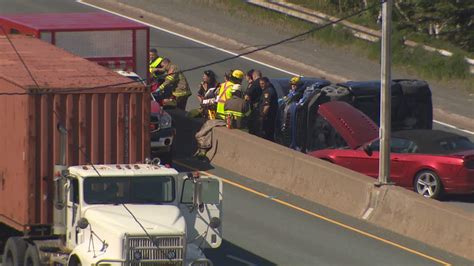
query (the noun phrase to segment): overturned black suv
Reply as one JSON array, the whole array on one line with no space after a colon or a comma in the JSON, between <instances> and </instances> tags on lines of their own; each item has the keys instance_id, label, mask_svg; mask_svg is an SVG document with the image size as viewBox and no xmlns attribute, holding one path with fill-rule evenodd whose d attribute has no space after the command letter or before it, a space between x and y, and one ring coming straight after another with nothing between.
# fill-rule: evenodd
<instances>
[{"instance_id":1,"label":"overturned black suv","mask_svg":"<svg viewBox=\"0 0 474 266\"><path fill-rule=\"evenodd\" d=\"M306 84L302 97L293 101L281 97L279 108L279 113L276 126L276 141L291 148L305 152L318 149L314 142L321 126L317 119L317 111L320 104L331 101L345 101L363 112L379 125L380 111L380 81L352 81L330 85L324 80L313 79L312 85ZM401 79L392 81L392 104L391 109L392 131L411 129L432 129L432 108L431 91L426 81ZM288 90L279 86L280 94L285 94ZM282 79L275 83L283 84Z\"/></svg>"}]
</instances>

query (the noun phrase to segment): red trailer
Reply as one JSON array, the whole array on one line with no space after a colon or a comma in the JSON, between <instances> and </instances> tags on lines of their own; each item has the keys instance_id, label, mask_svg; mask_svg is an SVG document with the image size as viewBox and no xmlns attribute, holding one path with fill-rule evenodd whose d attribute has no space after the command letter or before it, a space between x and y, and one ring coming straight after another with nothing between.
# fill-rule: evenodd
<instances>
[{"instance_id":1,"label":"red trailer","mask_svg":"<svg viewBox=\"0 0 474 266\"><path fill-rule=\"evenodd\" d=\"M0 16L0 25L4 30L0 30L0 35L6 34L23 34L35 37L64 49L74 54L115 70L123 70L135 72L142 77L148 78L149 29L146 25L104 12L92 12L90 13L49 13L4 15Z\"/></svg>"},{"instance_id":2,"label":"red trailer","mask_svg":"<svg viewBox=\"0 0 474 266\"><path fill-rule=\"evenodd\" d=\"M53 167L60 159L60 134L56 129L56 124L61 123L67 130L66 161L68 165L109 163L110 164L143 162L150 152L150 90L139 83L125 84L131 80L95 64L31 37L10 35L11 41L27 66L31 76L6 37L0 34L0 152L0 222L0 247L5 230L1 223L22 232L39 225L52 225L53 209ZM116 86L110 84L124 84Z\"/></svg>"}]
</instances>

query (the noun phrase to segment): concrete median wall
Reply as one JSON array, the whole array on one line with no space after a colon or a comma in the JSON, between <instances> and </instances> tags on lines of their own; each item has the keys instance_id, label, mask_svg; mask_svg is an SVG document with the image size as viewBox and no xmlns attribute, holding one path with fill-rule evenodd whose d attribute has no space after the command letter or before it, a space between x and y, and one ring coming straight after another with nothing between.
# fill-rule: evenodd
<instances>
[{"instance_id":1,"label":"concrete median wall","mask_svg":"<svg viewBox=\"0 0 474 266\"><path fill-rule=\"evenodd\" d=\"M394 186L382 188L385 190L378 199L376 205L369 221L379 226L419 241L467 258L474 261L474 215L436 200L425 199L417 194L400 187Z\"/></svg>"},{"instance_id":2,"label":"concrete median wall","mask_svg":"<svg viewBox=\"0 0 474 266\"><path fill-rule=\"evenodd\" d=\"M212 163L251 178L324 205L344 213L359 217L368 208L370 191L373 187L373 179L353 172L324 161L318 160L296 151L237 130L230 130L226 128L216 128L213 133L215 142L214 149L209 152L210 157L213 158Z\"/></svg>"},{"instance_id":3,"label":"concrete median wall","mask_svg":"<svg viewBox=\"0 0 474 266\"><path fill-rule=\"evenodd\" d=\"M379 188L374 186L376 180L361 174L309 156L238 130L230 130L226 128L214 128L213 133L213 149L207 153L212 165L224 168L260 182L264 183L354 217L364 219L376 225L399 234L469 259L474 261L474 215L442 202L426 199L415 193L397 186L386 186ZM189 157L196 149L194 135L202 124L203 120L186 118L184 111L172 110L173 122L178 129L176 143L181 154L179 156Z\"/></svg>"},{"instance_id":4,"label":"concrete median wall","mask_svg":"<svg viewBox=\"0 0 474 266\"><path fill-rule=\"evenodd\" d=\"M211 163L267 184L357 218L362 218L376 225L427 244L469 259L474 260L474 215L441 202L426 199L415 193L397 186L387 186L380 188L373 186L376 180L352 171L295 151L237 130L230 130L226 128L215 128L213 132L214 147L208 154L212 159Z\"/></svg>"}]
</instances>

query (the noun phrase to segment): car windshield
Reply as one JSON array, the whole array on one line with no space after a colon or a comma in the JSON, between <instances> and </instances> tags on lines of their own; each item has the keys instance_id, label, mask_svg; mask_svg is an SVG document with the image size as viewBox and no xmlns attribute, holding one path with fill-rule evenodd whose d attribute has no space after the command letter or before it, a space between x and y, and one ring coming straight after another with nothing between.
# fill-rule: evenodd
<instances>
[{"instance_id":1,"label":"car windshield","mask_svg":"<svg viewBox=\"0 0 474 266\"><path fill-rule=\"evenodd\" d=\"M309 135L307 149L308 152L324 149L347 149L349 148L346 142L340 135L334 127L323 118L321 116L317 116L316 121L314 122L312 127L309 131Z\"/></svg>"},{"instance_id":2,"label":"car windshield","mask_svg":"<svg viewBox=\"0 0 474 266\"><path fill-rule=\"evenodd\" d=\"M155 204L166 203L174 201L175 195L175 187L174 178L171 176L133 176L131 177L89 177L84 180L84 199L87 204L118 204L122 203L141 204Z\"/></svg>"},{"instance_id":3,"label":"car windshield","mask_svg":"<svg viewBox=\"0 0 474 266\"><path fill-rule=\"evenodd\" d=\"M442 150L451 152L456 152L468 150L474 150L474 143L471 142L468 138L462 137L454 137L456 138L451 138L442 140L437 143Z\"/></svg>"}]
</instances>

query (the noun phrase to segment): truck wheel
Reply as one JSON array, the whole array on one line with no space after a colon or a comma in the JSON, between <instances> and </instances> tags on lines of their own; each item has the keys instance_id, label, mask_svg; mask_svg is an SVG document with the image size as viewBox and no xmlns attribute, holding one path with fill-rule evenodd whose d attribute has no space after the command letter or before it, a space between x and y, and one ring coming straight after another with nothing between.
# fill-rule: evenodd
<instances>
[{"instance_id":1,"label":"truck wheel","mask_svg":"<svg viewBox=\"0 0 474 266\"><path fill-rule=\"evenodd\" d=\"M74 255L74 256L71 257L68 263L68 266L81 266L81 263L78 257Z\"/></svg>"},{"instance_id":2,"label":"truck wheel","mask_svg":"<svg viewBox=\"0 0 474 266\"><path fill-rule=\"evenodd\" d=\"M4 249L3 258L3 265L6 266L16 266L23 265L24 261L25 252L27 248L27 243L20 237L10 237L7 241Z\"/></svg>"},{"instance_id":3,"label":"truck wheel","mask_svg":"<svg viewBox=\"0 0 474 266\"><path fill-rule=\"evenodd\" d=\"M34 245L28 245L28 247L26 250L24 258L24 266L41 266L39 255L37 249Z\"/></svg>"}]
</instances>

